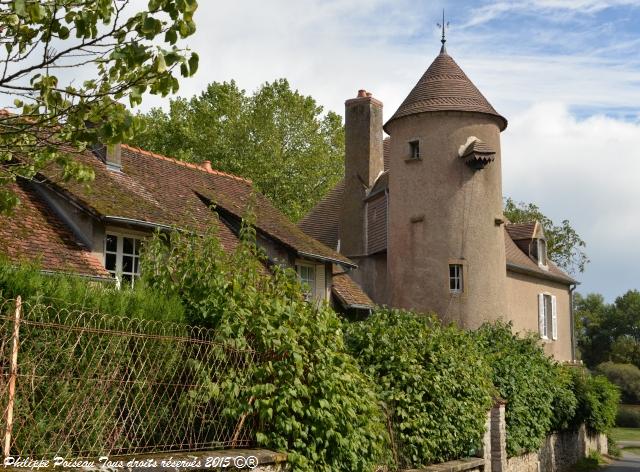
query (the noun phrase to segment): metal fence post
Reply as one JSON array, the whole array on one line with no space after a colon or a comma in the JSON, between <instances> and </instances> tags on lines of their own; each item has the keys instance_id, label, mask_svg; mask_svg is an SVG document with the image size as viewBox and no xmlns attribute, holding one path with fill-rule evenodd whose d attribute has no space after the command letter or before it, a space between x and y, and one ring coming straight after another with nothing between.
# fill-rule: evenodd
<instances>
[{"instance_id":1,"label":"metal fence post","mask_svg":"<svg viewBox=\"0 0 640 472\"><path fill-rule=\"evenodd\" d=\"M5 457L10 455L12 429L13 423L13 409L14 405L17 371L18 364L19 332L20 319L22 310L22 303L21 296L17 296L15 303L15 311L14 318L12 351L9 384L9 395L7 409L7 418L6 429L4 439L4 447L3 452Z\"/></svg>"}]
</instances>

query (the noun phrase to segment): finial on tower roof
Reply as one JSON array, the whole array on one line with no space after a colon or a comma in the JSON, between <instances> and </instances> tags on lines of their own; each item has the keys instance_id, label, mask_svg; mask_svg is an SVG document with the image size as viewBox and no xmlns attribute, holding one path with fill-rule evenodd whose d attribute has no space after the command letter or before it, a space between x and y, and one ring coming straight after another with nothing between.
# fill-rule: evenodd
<instances>
[{"instance_id":1,"label":"finial on tower roof","mask_svg":"<svg viewBox=\"0 0 640 472\"><path fill-rule=\"evenodd\" d=\"M445 11L443 7L443 12L442 23L437 23L437 26L441 28L442 30L442 34L441 41L442 45L440 53L442 54L446 54L446 49L445 45L446 41L446 33L445 35L446 28L448 28L450 23L448 22L445 23Z\"/></svg>"}]
</instances>

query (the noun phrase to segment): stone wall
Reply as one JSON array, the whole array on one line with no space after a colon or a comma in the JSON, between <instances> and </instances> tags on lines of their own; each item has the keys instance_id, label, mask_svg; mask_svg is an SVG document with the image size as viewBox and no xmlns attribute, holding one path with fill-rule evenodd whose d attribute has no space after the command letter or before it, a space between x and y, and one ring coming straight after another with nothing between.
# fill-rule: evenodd
<instances>
[{"instance_id":1,"label":"stone wall","mask_svg":"<svg viewBox=\"0 0 640 472\"><path fill-rule=\"evenodd\" d=\"M490 448L491 465L490 470L494 472L566 472L579 460L588 456L593 450L603 454L608 454L607 437L603 434L592 435L588 433L583 424L578 430L549 435L538 452L530 453L515 457L507 458L506 444L505 404L498 404L490 411L490 440L485 439L485 448Z\"/></svg>"}]
</instances>

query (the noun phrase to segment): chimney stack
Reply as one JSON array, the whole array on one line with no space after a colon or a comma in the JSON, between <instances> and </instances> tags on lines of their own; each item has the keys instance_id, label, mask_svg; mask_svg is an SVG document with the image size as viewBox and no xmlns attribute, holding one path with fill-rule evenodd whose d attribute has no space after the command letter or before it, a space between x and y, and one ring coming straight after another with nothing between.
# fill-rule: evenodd
<instances>
[{"instance_id":1,"label":"chimney stack","mask_svg":"<svg viewBox=\"0 0 640 472\"><path fill-rule=\"evenodd\" d=\"M212 163L208 160L206 160L201 163L201 167L208 172L212 172L213 170L211 164Z\"/></svg>"},{"instance_id":2,"label":"chimney stack","mask_svg":"<svg viewBox=\"0 0 640 472\"><path fill-rule=\"evenodd\" d=\"M383 104L370 93L365 90L359 90L356 98L350 99L345 102L345 187L342 207L340 237L340 251L347 256L358 256L366 254L365 213L366 209L364 199L379 175L384 170L383 155L383 147L382 120Z\"/></svg>"}]
</instances>

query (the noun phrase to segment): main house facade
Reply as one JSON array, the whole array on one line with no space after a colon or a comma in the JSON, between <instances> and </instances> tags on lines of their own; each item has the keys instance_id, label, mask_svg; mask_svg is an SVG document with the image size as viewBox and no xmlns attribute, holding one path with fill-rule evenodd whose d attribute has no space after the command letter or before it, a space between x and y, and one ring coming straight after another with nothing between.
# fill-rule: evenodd
<instances>
[{"instance_id":1,"label":"main house facade","mask_svg":"<svg viewBox=\"0 0 640 472\"><path fill-rule=\"evenodd\" d=\"M501 319L512 322L516 331L538 333L547 353L562 361L576 360L571 301L576 282L547 258L544 231L538 223L511 224L503 217L503 207L500 134L507 128L507 120L496 111L442 46L442 50L398 109L383 126L383 104L364 90L345 102L345 178L299 223L302 230L355 262L359 266L350 274L376 304L436 313L446 322L454 322L463 327L473 329L485 322ZM383 140L383 129L390 136Z\"/></svg>"}]
</instances>

